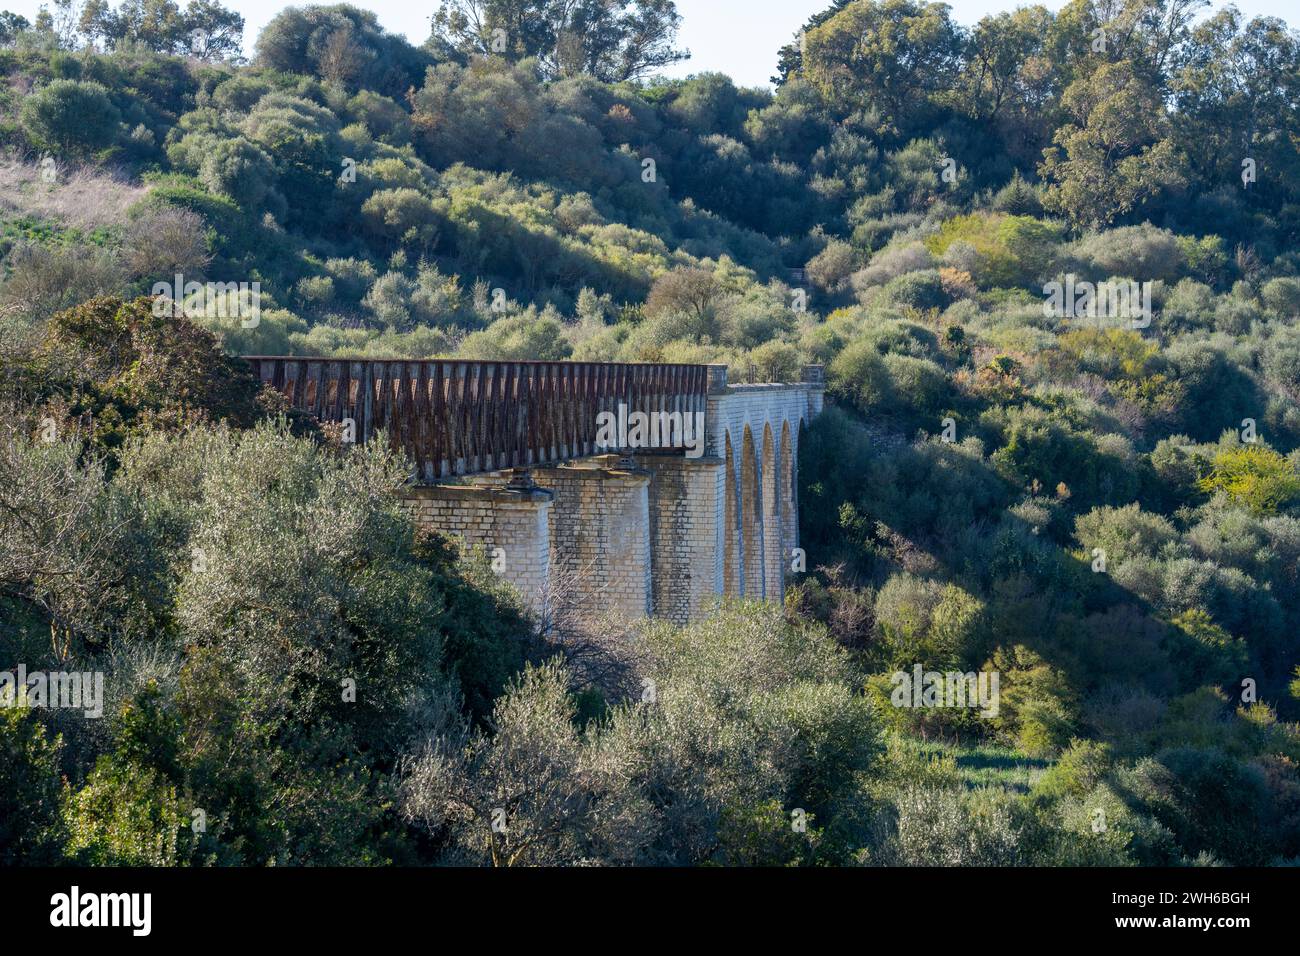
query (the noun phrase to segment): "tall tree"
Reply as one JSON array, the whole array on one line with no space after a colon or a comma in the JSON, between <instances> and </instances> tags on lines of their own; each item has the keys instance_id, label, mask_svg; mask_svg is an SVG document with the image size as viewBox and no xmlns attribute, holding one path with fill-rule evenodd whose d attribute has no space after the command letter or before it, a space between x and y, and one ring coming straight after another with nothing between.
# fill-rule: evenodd
<instances>
[{"instance_id":1,"label":"tall tree","mask_svg":"<svg viewBox=\"0 0 1300 956\"><path fill-rule=\"evenodd\" d=\"M375 13L347 4L287 7L271 20L256 40L258 64L279 71L314 75L333 83L340 83L350 89L365 88L390 96L399 97L418 84L433 60L427 51L412 46L404 37L386 32L379 23Z\"/></svg>"},{"instance_id":2,"label":"tall tree","mask_svg":"<svg viewBox=\"0 0 1300 956\"><path fill-rule=\"evenodd\" d=\"M19 35L30 29L30 23L23 17L8 11L0 11L0 47L8 46L14 43Z\"/></svg>"},{"instance_id":3,"label":"tall tree","mask_svg":"<svg viewBox=\"0 0 1300 956\"><path fill-rule=\"evenodd\" d=\"M1245 159L1255 159L1259 181L1269 183L1269 188L1254 190L1255 198L1295 196L1300 172L1300 145L1294 133L1300 126L1300 34L1275 18L1257 18L1246 24L1237 9L1227 8L1195 28L1172 84L1179 115L1177 137L1198 177L1211 183L1237 186Z\"/></svg>"},{"instance_id":4,"label":"tall tree","mask_svg":"<svg viewBox=\"0 0 1300 956\"><path fill-rule=\"evenodd\" d=\"M81 12L78 27L83 35L107 48L114 48L125 43L140 45L157 52L178 55L191 55L206 60L237 58L241 50L244 22L241 15L225 8L216 0L192 0L184 11L173 0L125 0L115 9L105 0L88 0Z\"/></svg>"},{"instance_id":5,"label":"tall tree","mask_svg":"<svg viewBox=\"0 0 1300 956\"><path fill-rule=\"evenodd\" d=\"M1048 106L1054 94L1059 95L1059 90L1054 90L1053 73L1045 59L1044 45L1052 15L1043 7L1030 7L986 17L972 30L965 46L962 95L973 118L983 121L992 120L1013 110L1041 110Z\"/></svg>"},{"instance_id":6,"label":"tall tree","mask_svg":"<svg viewBox=\"0 0 1300 956\"><path fill-rule=\"evenodd\" d=\"M1060 117L1057 108L1065 81L1052 40L1054 15L1044 7L1036 6L984 17L967 36L963 54L964 66L951 98L954 108L968 115L975 123L999 130L1004 147L1018 165L1026 169L1040 157Z\"/></svg>"},{"instance_id":7,"label":"tall tree","mask_svg":"<svg viewBox=\"0 0 1300 956\"><path fill-rule=\"evenodd\" d=\"M1183 161L1171 137L1171 126L1161 94L1134 70L1133 64L1123 62L1102 66L1089 77L1075 81L1064 93L1062 104L1072 118L1055 132L1053 148L1047 150L1039 172L1050 182L1044 205L1080 226L1109 224L1162 190L1179 186L1184 182Z\"/></svg>"},{"instance_id":8,"label":"tall tree","mask_svg":"<svg viewBox=\"0 0 1300 956\"><path fill-rule=\"evenodd\" d=\"M241 15L225 8L216 0L191 0L186 9L184 17L190 40L190 54L204 60L234 59L241 55L245 21Z\"/></svg>"},{"instance_id":9,"label":"tall tree","mask_svg":"<svg viewBox=\"0 0 1300 956\"><path fill-rule=\"evenodd\" d=\"M546 79L585 74L610 83L642 78L657 69L687 58L690 54L674 46L681 19L672 0L444 0L434 18L430 46L466 57L478 55L501 55L513 60L536 58Z\"/></svg>"},{"instance_id":10,"label":"tall tree","mask_svg":"<svg viewBox=\"0 0 1300 956\"><path fill-rule=\"evenodd\" d=\"M1153 83L1163 88L1169 67L1179 48L1187 40L1189 27L1199 10L1208 5L1208 0L1075 0L1086 9L1086 17L1093 26L1088 35L1095 42L1090 47L1099 59L1114 62L1120 60L1130 61Z\"/></svg>"},{"instance_id":11,"label":"tall tree","mask_svg":"<svg viewBox=\"0 0 1300 956\"><path fill-rule=\"evenodd\" d=\"M770 79L775 85L782 86L801 71L803 63L804 38L809 31L819 26L837 14L854 0L833 0L829 7L811 16L794 36L792 42L780 48L778 55L777 75Z\"/></svg>"},{"instance_id":12,"label":"tall tree","mask_svg":"<svg viewBox=\"0 0 1300 956\"><path fill-rule=\"evenodd\" d=\"M950 19L948 5L914 0L858 0L806 34L803 57L803 74L832 102L874 113L883 131L896 133L913 130L928 120L927 113L935 95L951 86L959 64L960 32Z\"/></svg>"}]
</instances>

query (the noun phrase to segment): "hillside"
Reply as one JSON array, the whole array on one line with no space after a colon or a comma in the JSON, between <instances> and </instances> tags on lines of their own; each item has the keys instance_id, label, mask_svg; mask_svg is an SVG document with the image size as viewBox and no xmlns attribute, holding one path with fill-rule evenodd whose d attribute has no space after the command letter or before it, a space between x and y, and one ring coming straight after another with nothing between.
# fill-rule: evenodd
<instances>
[{"instance_id":1,"label":"hillside","mask_svg":"<svg viewBox=\"0 0 1300 956\"><path fill-rule=\"evenodd\" d=\"M629 19L584 31L542 17L556 4L504 3L477 33L454 14L485 4L456 0L420 48L384 31L374 14L347 5L286 9L253 42L186 46L191 27L230 38L218 4L172 11L169 32L94 3L71 25L0 18L0 396L8 431L0 465L0 659L80 661L116 675L110 718L89 729L65 716L0 715L0 752L23 755L27 785L10 799L45 827L25 844L0 828L0 859L133 863L272 863L1074 865L1295 864L1300 850L1300 33L1281 22L1163 0L1016 8L962 29L943 5L909 0L834 0L783 51L775 90L739 88L721 74L655 78L675 54L670 3L604 4L600 9L663 14L647 44ZM404 464L377 450L347 454L257 389L231 357L243 354L728 363L735 377L789 382L804 363L826 364L832 405L801 445L799 502L808 566L782 609L743 603L680 631L655 622L605 640L587 620L564 635L530 620L475 556L414 536L392 501ZM893 678L922 671L1000 674L999 713L896 705ZM257 319L194 295L182 320L161 319L148 297L178 274L194 281L259 284ZM520 842L490 836L484 801L517 786ZM209 833L161 842L130 808L176 830L193 804L208 809ZM381 690L350 711L334 700L340 676L358 671ZM629 690L642 675L672 690L648 717ZM813 837L788 832L792 809L809 811Z\"/></svg>"}]
</instances>

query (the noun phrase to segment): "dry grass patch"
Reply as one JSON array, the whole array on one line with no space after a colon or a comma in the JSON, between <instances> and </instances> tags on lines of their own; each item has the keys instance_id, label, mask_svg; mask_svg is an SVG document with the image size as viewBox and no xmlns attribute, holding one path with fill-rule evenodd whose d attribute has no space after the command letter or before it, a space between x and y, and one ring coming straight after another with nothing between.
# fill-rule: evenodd
<instances>
[{"instance_id":1,"label":"dry grass patch","mask_svg":"<svg viewBox=\"0 0 1300 956\"><path fill-rule=\"evenodd\" d=\"M28 163L13 155L0 155L0 216L27 216L56 221L62 225L87 231L119 225L125 221L127 210L148 193L149 187L137 184L123 177L87 166L58 169L58 182L50 183L42 180L40 162Z\"/></svg>"}]
</instances>

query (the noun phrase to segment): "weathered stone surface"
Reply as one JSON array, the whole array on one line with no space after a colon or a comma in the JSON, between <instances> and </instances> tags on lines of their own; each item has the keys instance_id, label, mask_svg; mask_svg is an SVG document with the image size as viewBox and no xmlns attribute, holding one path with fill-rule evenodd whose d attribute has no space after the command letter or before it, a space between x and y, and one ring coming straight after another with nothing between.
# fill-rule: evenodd
<instances>
[{"instance_id":1,"label":"weathered stone surface","mask_svg":"<svg viewBox=\"0 0 1300 956\"><path fill-rule=\"evenodd\" d=\"M505 579L518 590L528 606L538 610L544 598L550 573L550 532L553 495L545 490L524 491L510 490L504 487L454 486L412 487L407 493L406 504L416 524L460 537L472 547L482 547Z\"/></svg>"},{"instance_id":2,"label":"weathered stone surface","mask_svg":"<svg viewBox=\"0 0 1300 956\"><path fill-rule=\"evenodd\" d=\"M418 522L461 537L504 559L503 575L539 610L552 574L563 572L565 585L594 609L632 618L652 614L681 623L704 616L723 594L781 602L797 539L797 456L801 428L822 411L824 391L819 371L798 384L728 385L725 367L710 367L706 414L707 454L694 460L674 452L636 453L631 460L608 455L530 471L535 487L506 487L511 476L505 473L470 478L468 484L412 488L409 507Z\"/></svg>"},{"instance_id":3,"label":"weathered stone surface","mask_svg":"<svg viewBox=\"0 0 1300 956\"><path fill-rule=\"evenodd\" d=\"M581 600L628 618L644 617L651 613L651 542L648 495L651 478L648 472L620 467L616 456L606 456L592 461L553 468L538 469L533 472L536 483L554 495L550 526L550 559L552 571L565 571L565 583L578 589Z\"/></svg>"},{"instance_id":4,"label":"weathered stone surface","mask_svg":"<svg viewBox=\"0 0 1300 956\"><path fill-rule=\"evenodd\" d=\"M652 580L653 614L680 623L703 616L724 591L723 564L724 539L725 463L716 457L693 460L671 456L643 456L637 462L652 475L649 490L649 515L653 570Z\"/></svg>"}]
</instances>

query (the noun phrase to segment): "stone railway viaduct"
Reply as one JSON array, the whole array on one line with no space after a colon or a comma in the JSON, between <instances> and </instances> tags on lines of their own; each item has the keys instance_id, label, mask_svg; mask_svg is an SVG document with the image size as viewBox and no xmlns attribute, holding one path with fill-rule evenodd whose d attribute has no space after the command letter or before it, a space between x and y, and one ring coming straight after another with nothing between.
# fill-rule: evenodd
<instances>
[{"instance_id":1,"label":"stone railway viaduct","mask_svg":"<svg viewBox=\"0 0 1300 956\"><path fill-rule=\"evenodd\" d=\"M415 462L415 480L407 493L407 505L419 523L485 548L502 574L539 611L556 586L568 589L567 600L634 618L653 614L681 623L703 616L722 594L780 602L798 541L797 462L801 431L824 406L824 380L821 366L806 366L798 384L730 384L727 366L592 363L365 360L254 356L246 358L262 381L285 394L292 405L326 422L340 422L359 443L383 432ZM704 443L689 454L681 448L622 448L599 445L601 413L617 414L621 404L630 412L703 415Z\"/></svg>"}]
</instances>

